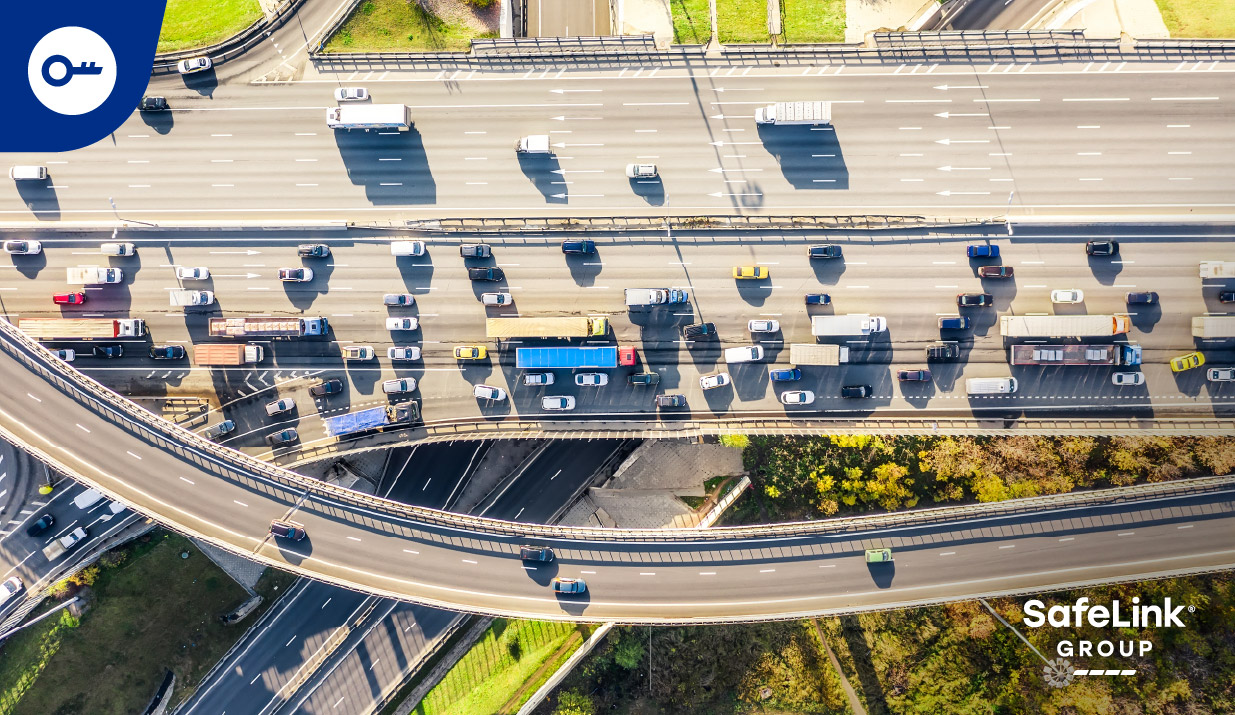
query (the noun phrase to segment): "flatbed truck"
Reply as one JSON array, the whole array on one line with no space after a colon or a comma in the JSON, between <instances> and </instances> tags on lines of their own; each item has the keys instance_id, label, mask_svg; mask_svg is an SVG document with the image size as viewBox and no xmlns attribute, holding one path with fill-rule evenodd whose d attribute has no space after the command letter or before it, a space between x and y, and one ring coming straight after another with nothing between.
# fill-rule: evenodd
<instances>
[{"instance_id":1,"label":"flatbed truck","mask_svg":"<svg viewBox=\"0 0 1235 715\"><path fill-rule=\"evenodd\" d=\"M283 338L313 337L326 335L330 329L326 317L296 318L276 318L254 317L220 318L209 318L208 329L210 337L241 338L250 337Z\"/></svg>"},{"instance_id":2,"label":"flatbed truck","mask_svg":"<svg viewBox=\"0 0 1235 715\"><path fill-rule=\"evenodd\" d=\"M1092 345L1011 345L1010 365L1090 365L1131 366L1140 365L1142 360L1142 350L1138 344L1114 344Z\"/></svg>"},{"instance_id":3,"label":"flatbed truck","mask_svg":"<svg viewBox=\"0 0 1235 715\"><path fill-rule=\"evenodd\" d=\"M332 417L324 418L323 423L328 436L338 437L378 429L397 424L410 424L419 420L419 403L409 401L395 404L370 408Z\"/></svg>"},{"instance_id":4,"label":"flatbed truck","mask_svg":"<svg viewBox=\"0 0 1235 715\"><path fill-rule=\"evenodd\" d=\"M790 344L790 361L793 365L822 366L835 366L848 362L849 354L849 347L832 344Z\"/></svg>"},{"instance_id":5,"label":"flatbed truck","mask_svg":"<svg viewBox=\"0 0 1235 715\"><path fill-rule=\"evenodd\" d=\"M490 318L486 319L486 336L491 339L530 338L571 338L602 337L608 334L608 318L598 316L596 317L542 317Z\"/></svg>"},{"instance_id":6,"label":"flatbed truck","mask_svg":"<svg viewBox=\"0 0 1235 715\"><path fill-rule=\"evenodd\" d=\"M65 535L55 539L42 549L44 556L50 561L54 560L68 551L68 550L87 537L87 533L83 527L77 527Z\"/></svg>"},{"instance_id":7,"label":"flatbed truck","mask_svg":"<svg viewBox=\"0 0 1235 715\"><path fill-rule=\"evenodd\" d=\"M1131 327L1130 317L1126 314L1112 315L1005 315L1000 317L1000 332L1003 337L1010 338L1040 337L1059 338L1107 337L1127 333Z\"/></svg>"},{"instance_id":8,"label":"flatbed truck","mask_svg":"<svg viewBox=\"0 0 1235 715\"><path fill-rule=\"evenodd\" d=\"M264 358L264 348L260 345L241 343L214 343L195 345L193 349L194 364L204 366L235 366L260 363Z\"/></svg>"},{"instance_id":9,"label":"flatbed truck","mask_svg":"<svg viewBox=\"0 0 1235 715\"><path fill-rule=\"evenodd\" d=\"M50 341L66 341L111 340L122 338L137 338L145 335L145 324L143 319L131 318L123 319L83 318L21 318L17 326L35 340Z\"/></svg>"}]
</instances>

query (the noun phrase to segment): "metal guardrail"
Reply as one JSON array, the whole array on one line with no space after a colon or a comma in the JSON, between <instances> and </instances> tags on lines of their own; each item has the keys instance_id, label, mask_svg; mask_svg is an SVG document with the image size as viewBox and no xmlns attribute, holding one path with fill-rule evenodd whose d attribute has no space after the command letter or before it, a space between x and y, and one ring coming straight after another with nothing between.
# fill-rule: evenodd
<instances>
[{"instance_id":1,"label":"metal guardrail","mask_svg":"<svg viewBox=\"0 0 1235 715\"><path fill-rule=\"evenodd\" d=\"M644 231L663 232L667 229L680 231L729 230L851 230L874 231L982 226L1001 227L1005 225L1003 218L943 218L908 215L847 215L817 216L701 215L697 216L632 217L539 217L517 218L453 218L408 220L391 228L428 232L456 233L462 231L482 233L542 233L596 231L617 232ZM349 226L368 227L363 224L349 222Z\"/></svg>"},{"instance_id":2,"label":"metal guardrail","mask_svg":"<svg viewBox=\"0 0 1235 715\"><path fill-rule=\"evenodd\" d=\"M1090 42L1082 30L945 30L941 31L887 32L871 33L875 44L880 47L921 46L934 46L948 44L957 44L991 46L1013 44L1048 43L1067 43L1084 44Z\"/></svg>"},{"instance_id":3,"label":"metal guardrail","mask_svg":"<svg viewBox=\"0 0 1235 715\"><path fill-rule=\"evenodd\" d=\"M176 71L179 60L200 56L209 56L214 64L221 64L243 54L267 38L270 33L281 26L297 11L304 0L286 0L276 9L274 17L267 19L264 15L247 28L217 44L206 47L160 54L155 55L152 74L167 74Z\"/></svg>"}]
</instances>

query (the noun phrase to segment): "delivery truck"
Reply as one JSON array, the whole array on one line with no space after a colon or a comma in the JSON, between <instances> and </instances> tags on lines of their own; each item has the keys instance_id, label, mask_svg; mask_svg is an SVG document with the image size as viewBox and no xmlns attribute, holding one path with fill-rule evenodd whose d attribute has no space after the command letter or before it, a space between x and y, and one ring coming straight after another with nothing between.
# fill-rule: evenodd
<instances>
[{"instance_id":1,"label":"delivery truck","mask_svg":"<svg viewBox=\"0 0 1235 715\"><path fill-rule=\"evenodd\" d=\"M1000 334L1007 338L1045 337L1050 338L1073 337L1077 338L1111 336L1127 333L1131 326L1130 317L1124 313L1113 315L1005 315L1000 317Z\"/></svg>"},{"instance_id":2,"label":"delivery truck","mask_svg":"<svg viewBox=\"0 0 1235 715\"><path fill-rule=\"evenodd\" d=\"M145 324L143 319L64 318L21 318L18 327L34 339L44 341L69 341L112 340L120 338L138 338L145 335Z\"/></svg>"},{"instance_id":3,"label":"delivery truck","mask_svg":"<svg viewBox=\"0 0 1235 715\"><path fill-rule=\"evenodd\" d=\"M328 128L349 130L354 129L370 130L377 129L393 129L399 131L409 131L412 125L409 106L401 104L373 104L358 103L326 108L326 120Z\"/></svg>"},{"instance_id":4,"label":"delivery truck","mask_svg":"<svg viewBox=\"0 0 1235 715\"><path fill-rule=\"evenodd\" d=\"M781 102L756 108L754 117L757 124L785 125L826 125L831 124L831 103L826 101L801 101L797 102Z\"/></svg>"},{"instance_id":5,"label":"delivery truck","mask_svg":"<svg viewBox=\"0 0 1235 715\"><path fill-rule=\"evenodd\" d=\"M551 150L549 140L549 135L529 135L521 138L516 142L515 149L517 153L526 154L550 154Z\"/></svg>"},{"instance_id":6,"label":"delivery truck","mask_svg":"<svg viewBox=\"0 0 1235 715\"><path fill-rule=\"evenodd\" d=\"M220 318L209 318L208 330L210 337L244 338L248 337L277 338L291 338L325 336L329 329L328 320L324 317L295 318L242 317L234 318Z\"/></svg>"},{"instance_id":7,"label":"delivery truck","mask_svg":"<svg viewBox=\"0 0 1235 715\"><path fill-rule=\"evenodd\" d=\"M790 361L793 365L800 366L806 365L835 366L848 362L849 354L849 347L832 344L790 344Z\"/></svg>"},{"instance_id":8,"label":"delivery truck","mask_svg":"<svg viewBox=\"0 0 1235 715\"><path fill-rule=\"evenodd\" d=\"M1142 350L1138 344L1120 344L1088 345L1011 345L1010 365L1090 365L1131 366L1140 365L1142 360Z\"/></svg>"},{"instance_id":9,"label":"delivery truck","mask_svg":"<svg viewBox=\"0 0 1235 715\"><path fill-rule=\"evenodd\" d=\"M1235 316L1197 316L1192 318L1192 337L1211 339L1235 338Z\"/></svg>"},{"instance_id":10,"label":"delivery truck","mask_svg":"<svg viewBox=\"0 0 1235 715\"><path fill-rule=\"evenodd\" d=\"M653 289L624 289L625 304L629 307L636 307L687 303L690 293L684 288L657 288Z\"/></svg>"},{"instance_id":11,"label":"delivery truck","mask_svg":"<svg viewBox=\"0 0 1235 715\"><path fill-rule=\"evenodd\" d=\"M403 425L417 422L420 416L418 403L409 401L395 404L370 408L323 419L327 435L337 437L379 429L392 425Z\"/></svg>"},{"instance_id":12,"label":"delivery truck","mask_svg":"<svg viewBox=\"0 0 1235 715\"><path fill-rule=\"evenodd\" d=\"M91 266L66 267L66 277L67 283L77 285L88 285L117 284L123 282L123 271L119 268Z\"/></svg>"},{"instance_id":13,"label":"delivery truck","mask_svg":"<svg viewBox=\"0 0 1235 715\"><path fill-rule=\"evenodd\" d=\"M260 345L241 343L214 343L208 344L195 345L193 349L195 364L203 366L235 366L260 363L264 358L264 348Z\"/></svg>"},{"instance_id":14,"label":"delivery truck","mask_svg":"<svg viewBox=\"0 0 1235 715\"><path fill-rule=\"evenodd\" d=\"M1207 261L1199 263L1199 274L1202 279L1213 278L1231 278L1235 277L1235 262L1231 261Z\"/></svg>"},{"instance_id":15,"label":"delivery truck","mask_svg":"<svg viewBox=\"0 0 1235 715\"><path fill-rule=\"evenodd\" d=\"M87 537L87 532L81 527L77 527L65 535L55 539L41 550L49 561L55 560Z\"/></svg>"},{"instance_id":16,"label":"delivery truck","mask_svg":"<svg viewBox=\"0 0 1235 715\"><path fill-rule=\"evenodd\" d=\"M604 369L635 365L635 348L627 346L583 346L579 347L557 347L517 348L516 353L516 367L522 369L567 369L590 368Z\"/></svg>"},{"instance_id":17,"label":"delivery truck","mask_svg":"<svg viewBox=\"0 0 1235 715\"><path fill-rule=\"evenodd\" d=\"M812 317L812 334L816 336L829 336L833 337L854 336L865 336L886 331L887 322L884 317L865 315L822 315Z\"/></svg>"},{"instance_id":18,"label":"delivery truck","mask_svg":"<svg viewBox=\"0 0 1235 715\"><path fill-rule=\"evenodd\" d=\"M487 318L486 323L486 333L488 338L502 339L519 338L573 338L602 337L608 335L608 321L605 316L594 317L538 317L516 318Z\"/></svg>"},{"instance_id":19,"label":"delivery truck","mask_svg":"<svg viewBox=\"0 0 1235 715\"><path fill-rule=\"evenodd\" d=\"M214 295L213 291L203 290L174 290L169 292L170 305L173 307L186 307L212 305L214 301Z\"/></svg>"}]
</instances>

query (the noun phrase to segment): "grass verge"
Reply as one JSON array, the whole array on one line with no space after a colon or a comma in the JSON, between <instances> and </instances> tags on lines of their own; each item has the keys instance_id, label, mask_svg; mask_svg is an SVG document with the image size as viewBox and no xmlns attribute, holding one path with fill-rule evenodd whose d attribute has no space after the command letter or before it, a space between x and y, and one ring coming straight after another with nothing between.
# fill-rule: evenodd
<instances>
[{"instance_id":1,"label":"grass verge","mask_svg":"<svg viewBox=\"0 0 1235 715\"><path fill-rule=\"evenodd\" d=\"M846 21L845 8L845 0L781 0L783 43L794 43L844 42Z\"/></svg>"},{"instance_id":2,"label":"grass verge","mask_svg":"<svg viewBox=\"0 0 1235 715\"><path fill-rule=\"evenodd\" d=\"M671 7L674 32L674 43L698 45L708 42L711 35L708 0L671 0Z\"/></svg>"},{"instance_id":3,"label":"grass verge","mask_svg":"<svg viewBox=\"0 0 1235 715\"><path fill-rule=\"evenodd\" d=\"M1235 38L1235 4L1228 0L1155 0L1171 36L1177 38Z\"/></svg>"},{"instance_id":4,"label":"grass verge","mask_svg":"<svg viewBox=\"0 0 1235 715\"><path fill-rule=\"evenodd\" d=\"M497 37L496 33L476 33L469 27L449 23L424 9L416 3L405 0L367 0L360 4L335 35L325 45L325 52L408 51L415 52L468 51L472 38Z\"/></svg>"},{"instance_id":5,"label":"grass verge","mask_svg":"<svg viewBox=\"0 0 1235 715\"><path fill-rule=\"evenodd\" d=\"M717 0L718 37L721 43L765 43L769 41L767 22L767 0Z\"/></svg>"},{"instance_id":6,"label":"grass verge","mask_svg":"<svg viewBox=\"0 0 1235 715\"><path fill-rule=\"evenodd\" d=\"M212 45L233 36L253 23L263 15L257 0L212 0L206 3L195 0L168 0L156 52L162 53Z\"/></svg>"}]
</instances>

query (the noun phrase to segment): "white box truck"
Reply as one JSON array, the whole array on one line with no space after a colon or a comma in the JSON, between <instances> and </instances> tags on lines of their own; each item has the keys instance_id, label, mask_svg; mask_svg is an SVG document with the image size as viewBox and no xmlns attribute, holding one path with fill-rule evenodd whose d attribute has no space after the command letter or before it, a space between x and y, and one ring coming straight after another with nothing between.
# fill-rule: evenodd
<instances>
[{"instance_id":1,"label":"white box truck","mask_svg":"<svg viewBox=\"0 0 1235 715\"><path fill-rule=\"evenodd\" d=\"M1197 316L1192 318L1192 337L1207 339L1216 339L1235 338L1235 316Z\"/></svg>"},{"instance_id":2,"label":"white box truck","mask_svg":"<svg viewBox=\"0 0 1235 715\"><path fill-rule=\"evenodd\" d=\"M170 305L174 307L186 307L210 305L214 303L214 295L213 291L201 290L174 290L169 292Z\"/></svg>"},{"instance_id":3,"label":"white box truck","mask_svg":"<svg viewBox=\"0 0 1235 715\"><path fill-rule=\"evenodd\" d=\"M886 325L885 317L862 315L826 315L812 317L812 334L816 336L864 336L886 331Z\"/></svg>"},{"instance_id":4,"label":"white box truck","mask_svg":"<svg viewBox=\"0 0 1235 715\"><path fill-rule=\"evenodd\" d=\"M77 266L66 268L67 280L69 284L87 285L114 284L122 283L123 278L123 271L119 268L105 268L97 266Z\"/></svg>"},{"instance_id":5,"label":"white box truck","mask_svg":"<svg viewBox=\"0 0 1235 715\"><path fill-rule=\"evenodd\" d=\"M831 124L831 103L826 101L802 101L798 102L781 102L756 108L754 116L757 124L786 125L824 125Z\"/></svg>"},{"instance_id":6,"label":"white box truck","mask_svg":"<svg viewBox=\"0 0 1235 715\"><path fill-rule=\"evenodd\" d=\"M666 289L625 289L624 294L626 305L631 307L685 303L689 297L688 291L683 288L668 288Z\"/></svg>"},{"instance_id":7,"label":"white box truck","mask_svg":"<svg viewBox=\"0 0 1235 715\"><path fill-rule=\"evenodd\" d=\"M549 139L549 135L529 135L519 139L515 146L516 153L524 154L550 154L551 150Z\"/></svg>"},{"instance_id":8,"label":"white box truck","mask_svg":"<svg viewBox=\"0 0 1235 715\"><path fill-rule=\"evenodd\" d=\"M1199 263L1199 275L1202 279L1211 278L1230 278L1235 277L1235 262L1231 261L1207 261Z\"/></svg>"}]
</instances>

